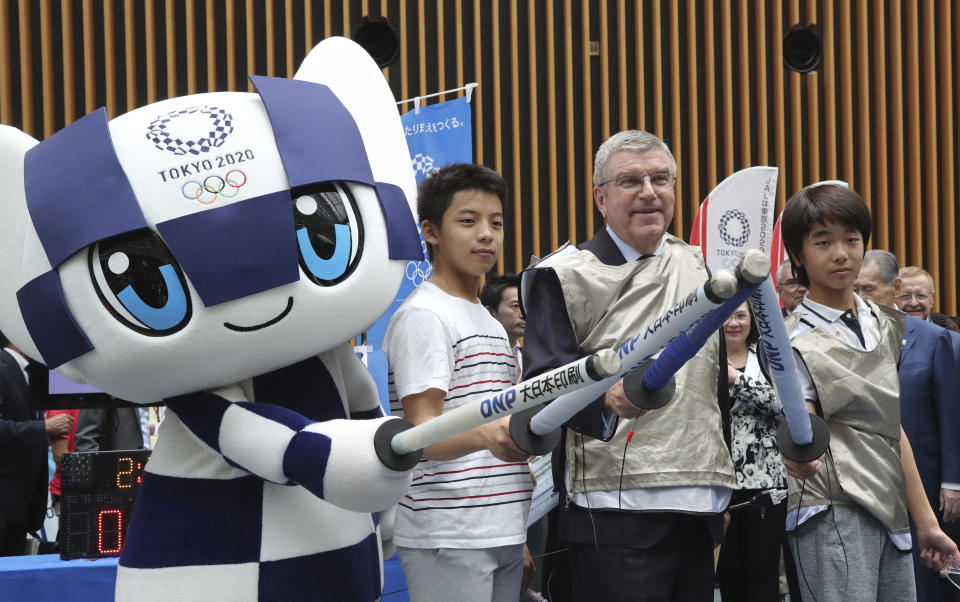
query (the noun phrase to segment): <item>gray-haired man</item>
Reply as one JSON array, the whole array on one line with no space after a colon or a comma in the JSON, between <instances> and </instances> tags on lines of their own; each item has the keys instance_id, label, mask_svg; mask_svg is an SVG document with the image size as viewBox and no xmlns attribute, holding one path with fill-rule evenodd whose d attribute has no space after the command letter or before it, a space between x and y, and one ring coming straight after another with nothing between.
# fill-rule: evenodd
<instances>
[{"instance_id":1,"label":"gray-haired man","mask_svg":"<svg viewBox=\"0 0 960 602\"><path fill-rule=\"evenodd\" d=\"M941 526L953 538L957 532L948 523L960 516L960 407L955 395L960 388L960 379L949 331L913 316L908 316L905 324L904 341L898 370L901 396L901 424L911 444L924 490ZM891 252L882 250L866 251L859 275L854 283L854 291L862 297L893 307L895 298L902 290L897 259ZM958 592L919 561L919 546L913 546L918 601L923 602L959 600ZM911 521L911 529L916 539L916 533Z\"/></svg>"},{"instance_id":2,"label":"gray-haired man","mask_svg":"<svg viewBox=\"0 0 960 602\"><path fill-rule=\"evenodd\" d=\"M713 546L722 536L722 515L736 482L722 427L722 415L727 407L726 358L717 335L677 375L677 394L665 408L644 414L625 398L621 381L566 425L560 451L554 458L562 470L556 481L563 492L557 538L565 548L572 600L713 600ZM527 317L524 376L528 378L598 350L621 344L706 279L707 271L700 251L666 233L674 215L676 162L664 141L646 132L633 130L617 133L599 147L594 165L594 199L606 226L585 244L563 247L523 274L523 301Z\"/></svg>"}]
</instances>

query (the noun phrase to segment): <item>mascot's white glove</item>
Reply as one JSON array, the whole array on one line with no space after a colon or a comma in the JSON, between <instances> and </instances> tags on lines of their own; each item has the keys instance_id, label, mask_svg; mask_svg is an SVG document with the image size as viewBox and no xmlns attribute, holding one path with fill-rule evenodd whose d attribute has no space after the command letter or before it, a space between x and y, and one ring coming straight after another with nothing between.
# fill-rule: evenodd
<instances>
[{"instance_id":1,"label":"mascot's white glove","mask_svg":"<svg viewBox=\"0 0 960 602\"><path fill-rule=\"evenodd\" d=\"M387 509L395 505L407 490L411 481L411 471L398 472L384 466L376 455L374 447L374 434L385 421L399 419L394 417L366 420L334 420L311 424L302 430L326 435L331 441L330 450L323 482L323 500L342 508L358 512L375 512Z\"/></svg>"},{"instance_id":2,"label":"mascot's white glove","mask_svg":"<svg viewBox=\"0 0 960 602\"><path fill-rule=\"evenodd\" d=\"M383 558L385 560L393 556L396 552L396 548L393 543L393 539L397 507L396 505L386 510L377 513Z\"/></svg>"}]
</instances>

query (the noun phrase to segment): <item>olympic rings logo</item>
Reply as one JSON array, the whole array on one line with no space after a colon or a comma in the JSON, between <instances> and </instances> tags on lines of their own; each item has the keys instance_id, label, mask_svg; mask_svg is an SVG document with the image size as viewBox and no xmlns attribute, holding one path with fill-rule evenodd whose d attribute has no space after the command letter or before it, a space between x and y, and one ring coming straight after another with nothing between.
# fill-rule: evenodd
<instances>
[{"instance_id":1,"label":"olympic rings logo","mask_svg":"<svg viewBox=\"0 0 960 602\"><path fill-rule=\"evenodd\" d=\"M181 188L182 195L189 200L194 200L204 205L209 205L213 203L220 197L231 199L237 196L240 190L247 182L247 177L244 172L238 169L234 169L227 172L224 177L213 175L206 177L202 183L192 180L185 182Z\"/></svg>"},{"instance_id":2,"label":"olympic rings logo","mask_svg":"<svg viewBox=\"0 0 960 602\"><path fill-rule=\"evenodd\" d=\"M428 279L432 272L432 266L430 262L426 261L408 261L405 272L406 278L412 282L413 286L418 286L427 279Z\"/></svg>"}]
</instances>

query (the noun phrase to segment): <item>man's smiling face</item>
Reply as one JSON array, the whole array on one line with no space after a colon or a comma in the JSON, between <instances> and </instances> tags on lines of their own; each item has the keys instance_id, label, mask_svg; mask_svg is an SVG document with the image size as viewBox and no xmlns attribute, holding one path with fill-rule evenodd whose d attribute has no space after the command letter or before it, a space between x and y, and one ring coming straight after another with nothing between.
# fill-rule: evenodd
<instances>
[{"instance_id":1,"label":"man's smiling face","mask_svg":"<svg viewBox=\"0 0 960 602\"><path fill-rule=\"evenodd\" d=\"M656 248L673 218L675 201L674 176L670 159L664 151L657 149L641 151L620 150L611 156L604 176L607 182L594 188L595 201L606 222L622 240L641 252L651 252ZM669 184L665 186L656 185L657 176L669 176ZM620 182L631 184L639 180L640 184L631 188L622 187Z\"/></svg>"}]
</instances>

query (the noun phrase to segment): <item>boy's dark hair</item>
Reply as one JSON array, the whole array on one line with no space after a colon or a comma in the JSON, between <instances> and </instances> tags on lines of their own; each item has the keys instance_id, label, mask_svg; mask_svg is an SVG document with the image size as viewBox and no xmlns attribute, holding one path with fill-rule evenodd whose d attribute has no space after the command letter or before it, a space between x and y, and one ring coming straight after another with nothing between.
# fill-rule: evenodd
<instances>
[{"instance_id":1,"label":"boy's dark hair","mask_svg":"<svg viewBox=\"0 0 960 602\"><path fill-rule=\"evenodd\" d=\"M803 242L816 224L836 223L859 231L863 239L863 245L865 249L871 236L872 220L868 208L859 194L847 187L833 184L824 184L805 187L789 198L781 217L781 236L786 250L791 260L793 274L801 285L808 288L810 284L805 268L799 265L798 258L802 256Z\"/></svg>"},{"instance_id":2,"label":"boy's dark hair","mask_svg":"<svg viewBox=\"0 0 960 602\"><path fill-rule=\"evenodd\" d=\"M455 193L465 190L479 190L496 195L500 200L504 213L506 213L508 196L507 185L503 177L495 171L485 166L461 163L449 165L439 169L421 182L418 189L417 207L418 223L428 221L440 228L444 214L451 203ZM433 259L432 246L428 244L428 258Z\"/></svg>"},{"instance_id":3,"label":"boy's dark hair","mask_svg":"<svg viewBox=\"0 0 960 602\"><path fill-rule=\"evenodd\" d=\"M503 299L503 292L506 288L517 287L519 292L520 280L520 275L513 273L507 273L505 274L488 277L480 295L481 304L491 310L496 311Z\"/></svg>"}]
</instances>

